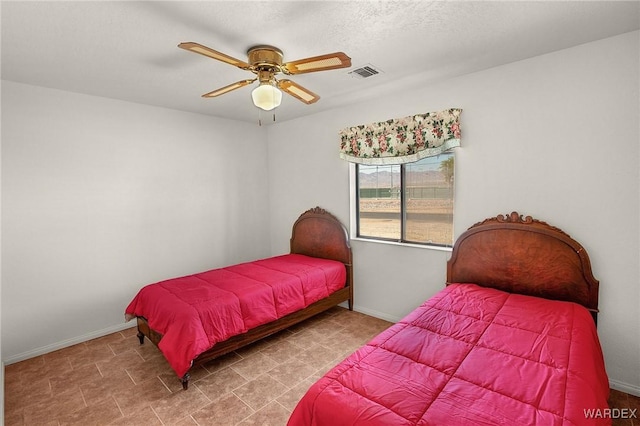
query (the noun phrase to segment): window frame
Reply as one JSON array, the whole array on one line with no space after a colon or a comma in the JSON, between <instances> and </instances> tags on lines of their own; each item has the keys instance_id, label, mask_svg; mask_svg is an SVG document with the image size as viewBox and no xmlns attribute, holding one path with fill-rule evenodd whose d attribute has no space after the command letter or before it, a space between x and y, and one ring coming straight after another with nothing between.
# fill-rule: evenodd
<instances>
[{"instance_id":1,"label":"window frame","mask_svg":"<svg viewBox=\"0 0 640 426\"><path fill-rule=\"evenodd\" d=\"M424 243L417 241L406 240L407 215L406 202L406 189L404 185L406 180L406 171L405 164L400 164L400 222L400 231L401 235L400 239L370 236L362 236L360 232L360 200L358 163L349 163L350 187L350 230L351 228L350 237L352 240L422 248L443 251L451 251L453 247L454 236L452 240L451 245L436 243ZM454 167L453 192L454 210L455 212L455 165ZM452 155L455 163L455 155L453 151L445 152ZM454 235L454 224L452 219L451 230Z\"/></svg>"}]
</instances>

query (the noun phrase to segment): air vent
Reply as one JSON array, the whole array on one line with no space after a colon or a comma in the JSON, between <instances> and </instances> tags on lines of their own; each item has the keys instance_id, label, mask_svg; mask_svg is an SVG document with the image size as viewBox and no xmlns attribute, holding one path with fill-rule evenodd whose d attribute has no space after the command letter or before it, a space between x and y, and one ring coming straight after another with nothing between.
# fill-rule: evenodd
<instances>
[{"instance_id":1,"label":"air vent","mask_svg":"<svg viewBox=\"0 0 640 426\"><path fill-rule=\"evenodd\" d=\"M376 68L372 64L368 64L364 66L351 71L348 74L354 77L362 79L371 77L378 74L382 72L382 71Z\"/></svg>"}]
</instances>

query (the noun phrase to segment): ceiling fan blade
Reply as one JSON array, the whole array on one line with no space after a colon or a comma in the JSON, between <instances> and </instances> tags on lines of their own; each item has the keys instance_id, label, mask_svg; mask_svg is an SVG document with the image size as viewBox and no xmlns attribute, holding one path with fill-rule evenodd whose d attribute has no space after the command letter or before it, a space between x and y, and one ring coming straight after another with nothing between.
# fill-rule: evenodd
<instances>
[{"instance_id":1,"label":"ceiling fan blade","mask_svg":"<svg viewBox=\"0 0 640 426\"><path fill-rule=\"evenodd\" d=\"M285 92L307 104L311 104L317 102L320 98L318 95L290 80L285 79L278 82L278 87Z\"/></svg>"},{"instance_id":2,"label":"ceiling fan blade","mask_svg":"<svg viewBox=\"0 0 640 426\"><path fill-rule=\"evenodd\" d=\"M210 92L201 96L206 98L215 97L221 95L250 84L256 81L258 79L248 79L246 80L242 80L224 87L215 90Z\"/></svg>"},{"instance_id":3,"label":"ceiling fan blade","mask_svg":"<svg viewBox=\"0 0 640 426\"><path fill-rule=\"evenodd\" d=\"M180 48L197 53L238 67L242 69L249 69L250 65L247 63L207 47L197 43L191 42L183 42L178 45Z\"/></svg>"},{"instance_id":4,"label":"ceiling fan blade","mask_svg":"<svg viewBox=\"0 0 640 426\"><path fill-rule=\"evenodd\" d=\"M298 74L335 69L349 67L351 66L351 58L342 52L336 52L334 53L317 56L299 60L285 63L282 67L283 71L287 74Z\"/></svg>"}]
</instances>

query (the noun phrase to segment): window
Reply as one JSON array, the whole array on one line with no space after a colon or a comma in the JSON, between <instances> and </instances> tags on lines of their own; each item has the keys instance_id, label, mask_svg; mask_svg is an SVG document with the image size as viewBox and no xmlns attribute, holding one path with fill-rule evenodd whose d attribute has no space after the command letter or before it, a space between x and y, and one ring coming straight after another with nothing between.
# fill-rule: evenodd
<instances>
[{"instance_id":1,"label":"window","mask_svg":"<svg viewBox=\"0 0 640 426\"><path fill-rule=\"evenodd\" d=\"M399 165L356 165L356 198L357 237L448 247L453 246L453 211L454 155L450 151L434 157L430 157L411 163Z\"/></svg>"}]
</instances>

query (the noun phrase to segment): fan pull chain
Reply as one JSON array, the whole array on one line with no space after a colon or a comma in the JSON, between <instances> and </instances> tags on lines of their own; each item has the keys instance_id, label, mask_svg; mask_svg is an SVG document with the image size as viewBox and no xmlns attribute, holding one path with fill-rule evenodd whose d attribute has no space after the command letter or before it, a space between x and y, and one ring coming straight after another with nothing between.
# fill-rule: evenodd
<instances>
[{"instance_id":1,"label":"fan pull chain","mask_svg":"<svg viewBox=\"0 0 640 426\"><path fill-rule=\"evenodd\" d=\"M261 109L258 109L259 114L258 121L259 126L262 126L262 122L261 118L262 112L261 114Z\"/></svg>"},{"instance_id":2,"label":"fan pull chain","mask_svg":"<svg viewBox=\"0 0 640 426\"><path fill-rule=\"evenodd\" d=\"M261 110L259 110L259 114L258 121L259 126L262 126L262 115ZM276 115L274 111L273 116L273 121L276 122Z\"/></svg>"}]
</instances>

